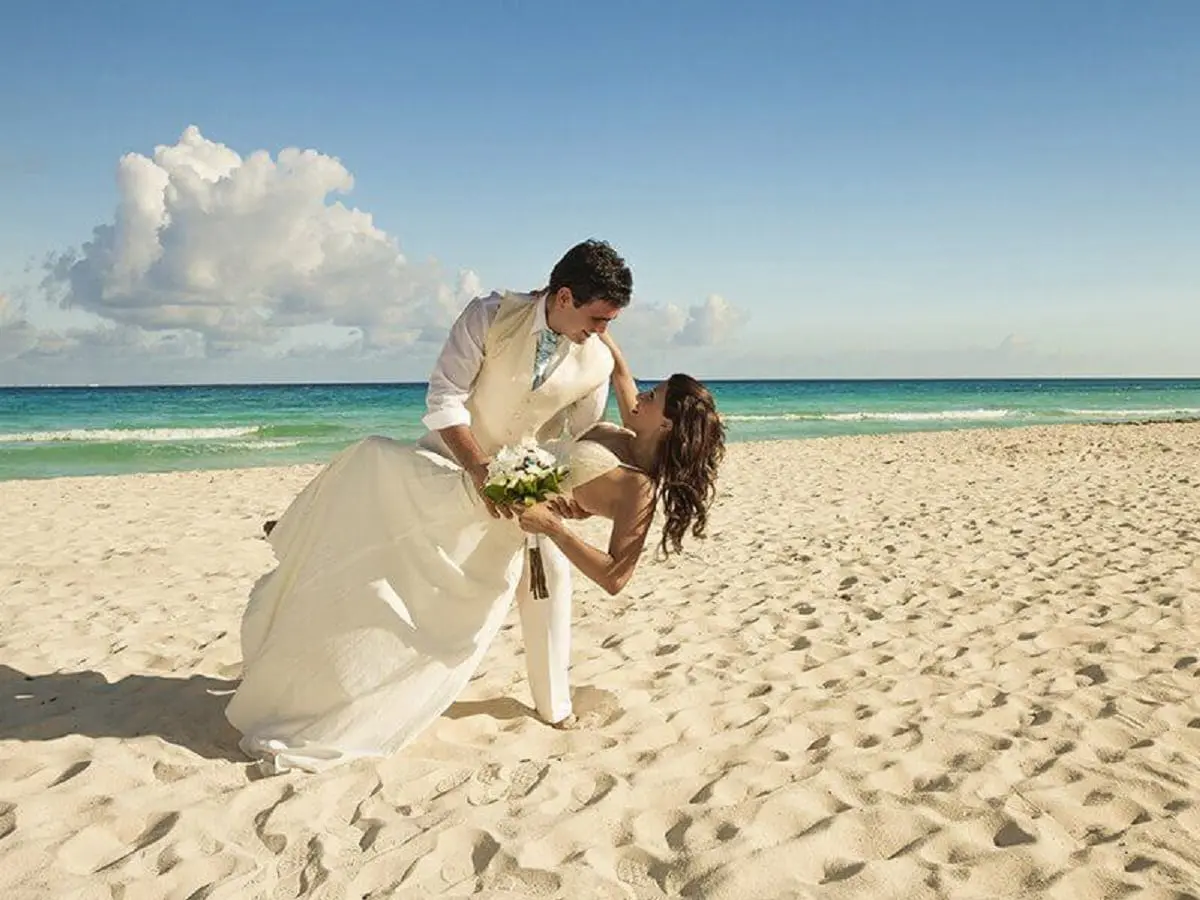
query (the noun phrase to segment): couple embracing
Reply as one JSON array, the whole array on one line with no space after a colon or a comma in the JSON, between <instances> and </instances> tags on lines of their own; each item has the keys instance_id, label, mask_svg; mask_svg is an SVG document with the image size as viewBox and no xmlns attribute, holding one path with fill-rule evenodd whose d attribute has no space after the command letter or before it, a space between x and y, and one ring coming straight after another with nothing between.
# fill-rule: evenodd
<instances>
[{"instance_id":1,"label":"couple embracing","mask_svg":"<svg viewBox=\"0 0 1200 900\"><path fill-rule=\"evenodd\" d=\"M553 268L547 288L527 294L494 294L471 301L454 324L428 384L426 435L414 445L372 436L343 451L303 489L268 534L278 565L254 586L242 622L243 678L225 714L242 735L241 748L270 771L319 770L359 757L390 755L408 743L447 709L468 683L515 600L519 608L531 692L539 717L562 728L572 724L569 670L572 567L610 593L618 593L634 572L659 507L665 519L659 544L664 552L678 551L686 532L703 535L724 444L724 428L708 389L682 373L642 393L606 329L631 300L633 275L609 244L589 240L570 249ZM568 467L559 498L522 509L499 508L483 494L490 459L502 448L533 439ZM590 545L565 526L564 519L589 516L610 518L614 526L606 550ZM537 535L549 596L540 599L531 590L525 547L528 534ZM622 426L602 421L610 383L618 403Z\"/></svg>"}]
</instances>

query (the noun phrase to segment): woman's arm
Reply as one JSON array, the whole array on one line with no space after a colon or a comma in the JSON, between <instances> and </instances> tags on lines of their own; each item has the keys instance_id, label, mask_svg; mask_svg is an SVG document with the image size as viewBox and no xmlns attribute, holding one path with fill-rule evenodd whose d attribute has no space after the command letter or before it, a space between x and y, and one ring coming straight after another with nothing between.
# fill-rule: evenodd
<instances>
[{"instance_id":1,"label":"woman's arm","mask_svg":"<svg viewBox=\"0 0 1200 900\"><path fill-rule=\"evenodd\" d=\"M614 368L610 379L613 390L616 396L623 426L629 427L630 413L637 402L637 386L631 371L621 351L610 334L607 331L599 335L602 342L608 347L612 354L614 362Z\"/></svg>"},{"instance_id":2,"label":"woman's arm","mask_svg":"<svg viewBox=\"0 0 1200 900\"><path fill-rule=\"evenodd\" d=\"M611 595L619 593L632 576L645 543L654 511L653 486L645 476L625 469L618 469L576 490L576 495L610 491L617 498L613 503L613 526L607 553L591 545L567 529L562 520L544 504L538 504L520 513L518 517L522 528L529 533L544 534L558 546L577 569ZM585 496L579 498L583 507L594 511L593 497Z\"/></svg>"}]
</instances>

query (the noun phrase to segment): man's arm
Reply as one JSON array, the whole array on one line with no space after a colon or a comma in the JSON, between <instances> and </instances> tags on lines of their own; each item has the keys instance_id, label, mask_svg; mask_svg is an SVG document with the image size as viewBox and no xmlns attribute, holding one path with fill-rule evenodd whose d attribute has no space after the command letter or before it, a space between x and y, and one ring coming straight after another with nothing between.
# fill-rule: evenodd
<instances>
[{"instance_id":1,"label":"man's arm","mask_svg":"<svg viewBox=\"0 0 1200 900\"><path fill-rule=\"evenodd\" d=\"M471 477L477 488L481 490L486 480L489 460L478 444L469 425L452 425L437 431L439 435L453 456Z\"/></svg>"},{"instance_id":2,"label":"man's arm","mask_svg":"<svg viewBox=\"0 0 1200 900\"><path fill-rule=\"evenodd\" d=\"M471 419L466 403L472 386L482 364L485 337L498 305L498 298L495 294L470 300L452 326L429 379L426 401L427 412L422 421L428 430L438 432L451 426L470 425Z\"/></svg>"},{"instance_id":3,"label":"man's arm","mask_svg":"<svg viewBox=\"0 0 1200 900\"><path fill-rule=\"evenodd\" d=\"M471 418L466 402L482 364L486 334L499 305L501 295L494 293L488 296L472 299L453 325L430 377L426 401L427 413L421 421L429 430L437 432L452 455L470 476L480 491L486 481L488 459L471 431ZM488 498L483 498L490 513L495 516L500 514Z\"/></svg>"}]
</instances>

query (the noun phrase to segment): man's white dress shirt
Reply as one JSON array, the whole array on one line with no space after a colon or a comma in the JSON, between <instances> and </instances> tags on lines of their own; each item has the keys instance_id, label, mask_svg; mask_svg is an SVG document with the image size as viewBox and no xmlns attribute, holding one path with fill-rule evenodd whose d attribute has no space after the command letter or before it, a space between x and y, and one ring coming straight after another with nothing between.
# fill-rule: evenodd
<instances>
[{"instance_id":1,"label":"man's white dress shirt","mask_svg":"<svg viewBox=\"0 0 1200 900\"><path fill-rule=\"evenodd\" d=\"M421 419L427 430L436 431L452 426L471 424L471 416L466 404L473 383L482 365L486 335L500 308L502 293L494 293L471 300L455 322L430 377L426 400L428 413ZM603 417L608 395L608 383L602 383L589 395L571 406L568 413L567 430L573 437L584 433ZM537 294L533 302L537 305L530 333L537 334L547 328L545 296ZM544 377L548 377L562 359L570 341L560 338L558 349L546 369Z\"/></svg>"}]
</instances>

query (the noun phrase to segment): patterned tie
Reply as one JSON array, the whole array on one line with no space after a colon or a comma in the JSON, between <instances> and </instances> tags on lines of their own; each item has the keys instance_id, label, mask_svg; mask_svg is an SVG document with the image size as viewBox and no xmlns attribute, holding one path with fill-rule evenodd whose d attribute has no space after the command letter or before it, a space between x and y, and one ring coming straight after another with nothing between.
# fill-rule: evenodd
<instances>
[{"instance_id":1,"label":"patterned tie","mask_svg":"<svg viewBox=\"0 0 1200 900\"><path fill-rule=\"evenodd\" d=\"M549 329L545 329L540 332L537 346L533 371L533 388L537 389L545 380L548 366L557 349L559 336L553 331Z\"/></svg>"}]
</instances>

